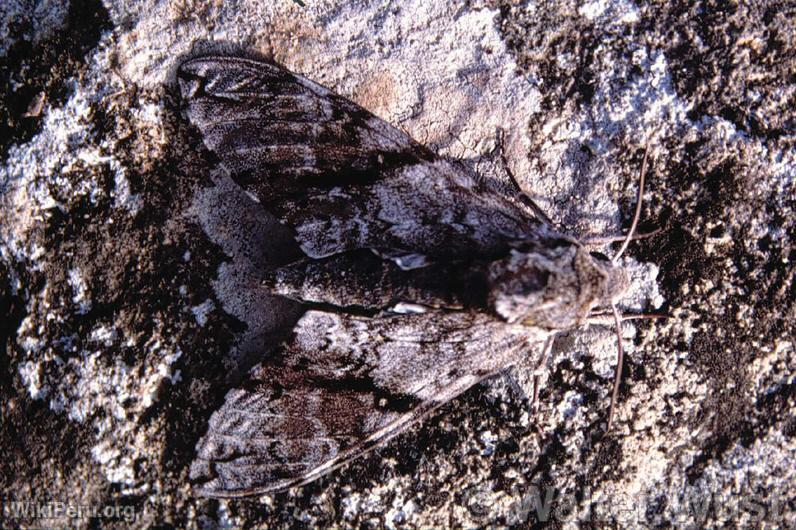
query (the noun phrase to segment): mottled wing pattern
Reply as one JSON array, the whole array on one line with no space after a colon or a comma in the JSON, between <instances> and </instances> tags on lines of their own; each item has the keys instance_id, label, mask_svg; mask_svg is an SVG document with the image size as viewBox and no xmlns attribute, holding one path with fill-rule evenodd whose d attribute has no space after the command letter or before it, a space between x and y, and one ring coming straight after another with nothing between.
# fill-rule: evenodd
<instances>
[{"instance_id":1,"label":"mottled wing pattern","mask_svg":"<svg viewBox=\"0 0 796 530\"><path fill-rule=\"evenodd\" d=\"M276 202L284 196L303 193L314 186L324 188L349 182L365 182L379 176L374 171L403 164L408 160L432 159L432 153L354 103L305 78L296 75L275 64L234 57L213 57L193 59L182 64L178 73L182 96L189 118L201 131L207 147L220 156L226 166L239 182L268 202Z\"/></svg>"},{"instance_id":2,"label":"mottled wing pattern","mask_svg":"<svg viewBox=\"0 0 796 530\"><path fill-rule=\"evenodd\" d=\"M419 254L436 258L488 256L505 252L508 242L522 238L541 223L516 203L487 191L478 177L459 165L443 160L398 130L352 102L311 81L291 73L274 64L241 58L212 56L194 59L182 64L177 75L188 118L202 133L206 146L219 157L235 179L296 233L297 240L309 257L317 258L359 248L383 249L385 255L395 256Z\"/></svg>"},{"instance_id":3,"label":"mottled wing pattern","mask_svg":"<svg viewBox=\"0 0 796 530\"><path fill-rule=\"evenodd\" d=\"M417 315L399 315L376 319L310 310L297 324L293 340L284 346L280 354L257 368L246 383L228 393L225 404L213 414L207 435L201 440L190 474L202 494L221 497L241 496L274 491L309 482L392 437L482 379L505 368L521 357L541 353L541 345L548 335L541 331L529 334L527 329L508 325L482 313L440 312Z\"/></svg>"}]
</instances>

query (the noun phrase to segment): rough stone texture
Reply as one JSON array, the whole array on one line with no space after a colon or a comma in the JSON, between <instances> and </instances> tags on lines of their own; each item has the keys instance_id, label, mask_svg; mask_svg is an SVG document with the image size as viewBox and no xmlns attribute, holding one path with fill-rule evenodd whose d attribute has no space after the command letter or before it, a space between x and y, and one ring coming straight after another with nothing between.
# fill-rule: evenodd
<instances>
[{"instance_id":1,"label":"rough stone texture","mask_svg":"<svg viewBox=\"0 0 796 530\"><path fill-rule=\"evenodd\" d=\"M601 525L793 526L796 522L794 297L796 69L796 7L785 1L732 4L706 1L633 3L627 1L557 2L474 1L450 3L386 0L367 4L326 1L234 2L149 1L5 3L0 7L0 350L0 431L3 528L24 525L106 527L161 527L311 526L412 528L574 524L579 520ZM506 178L495 149L502 129L507 164L553 219L578 235L610 233L629 221L644 145L649 141L655 161L645 199L644 228L664 231L633 246L627 259L635 285L625 305L632 310L661 307L675 318L625 327L627 356L617 423L612 433L604 432L616 344L611 330L595 327L560 338L537 406L522 398L532 388L527 367L476 387L391 444L306 487L254 500L216 501L194 497L186 476L196 443L227 390L290 326L298 309L262 295L257 286L263 268L295 256L295 248L264 211L257 226L240 226L235 211L259 208L217 169L180 113L172 75L179 60L199 52L237 50L263 54L351 98L447 156L461 159L493 178ZM10 501L57 502L107 511L43 520L9 513Z\"/></svg>"}]
</instances>

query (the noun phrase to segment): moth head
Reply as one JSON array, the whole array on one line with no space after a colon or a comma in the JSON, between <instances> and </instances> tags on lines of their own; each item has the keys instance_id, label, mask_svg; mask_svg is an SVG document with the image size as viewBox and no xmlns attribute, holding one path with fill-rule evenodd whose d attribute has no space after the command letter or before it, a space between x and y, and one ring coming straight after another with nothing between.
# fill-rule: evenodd
<instances>
[{"instance_id":1,"label":"moth head","mask_svg":"<svg viewBox=\"0 0 796 530\"><path fill-rule=\"evenodd\" d=\"M588 252L593 261L593 265L604 272L606 276L606 280L602 283L603 289L598 306L606 308L616 304L618 300L627 290L630 284L629 278L625 269L613 263L608 257L601 253L597 252Z\"/></svg>"},{"instance_id":2,"label":"moth head","mask_svg":"<svg viewBox=\"0 0 796 530\"><path fill-rule=\"evenodd\" d=\"M560 238L519 246L511 250L508 256L491 264L488 271L489 303L493 311L508 322L554 329L568 329L582 324L595 307L612 305L627 289L628 279L624 270L614 265L603 255L590 252L576 242L565 238Z\"/></svg>"}]
</instances>

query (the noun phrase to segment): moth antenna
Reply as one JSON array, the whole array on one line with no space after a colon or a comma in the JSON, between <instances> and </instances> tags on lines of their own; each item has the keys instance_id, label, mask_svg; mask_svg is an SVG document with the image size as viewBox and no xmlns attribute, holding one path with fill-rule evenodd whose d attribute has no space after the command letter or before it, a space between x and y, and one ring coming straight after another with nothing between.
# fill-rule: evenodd
<instances>
[{"instance_id":1,"label":"moth antenna","mask_svg":"<svg viewBox=\"0 0 796 530\"><path fill-rule=\"evenodd\" d=\"M617 253L612 259L612 263L616 264L623 254L634 236L641 215L642 201L649 151L650 147L649 141L646 146L640 173L638 191L634 215L630 229L621 247Z\"/></svg>"},{"instance_id":2,"label":"moth antenna","mask_svg":"<svg viewBox=\"0 0 796 530\"><path fill-rule=\"evenodd\" d=\"M502 166L513 185L515 193L517 193L522 203L526 206L544 223L549 226L553 226L553 221L544 211L521 187L513 172L510 168L505 155L503 139L505 134L502 128L497 128L497 140L498 144L495 148L498 150Z\"/></svg>"},{"instance_id":3,"label":"moth antenna","mask_svg":"<svg viewBox=\"0 0 796 530\"><path fill-rule=\"evenodd\" d=\"M615 236L602 236L590 237L581 242L585 246L598 246L618 242L623 242L627 239L627 235L619 235ZM640 232L633 235L632 238L634 241L653 237L663 232L663 228L657 228L649 232Z\"/></svg>"},{"instance_id":4,"label":"moth antenna","mask_svg":"<svg viewBox=\"0 0 796 530\"><path fill-rule=\"evenodd\" d=\"M621 322L632 320L663 319L672 318L672 315L664 313L621 313ZM596 311L589 314L585 319L586 322L593 325L614 325L611 312Z\"/></svg>"},{"instance_id":5,"label":"moth antenna","mask_svg":"<svg viewBox=\"0 0 796 530\"><path fill-rule=\"evenodd\" d=\"M618 351L616 368L608 420L607 431L611 430L617 401L619 388L621 377L624 353L622 345L621 328L621 321L619 313L615 305L611 305L617 336Z\"/></svg>"}]
</instances>

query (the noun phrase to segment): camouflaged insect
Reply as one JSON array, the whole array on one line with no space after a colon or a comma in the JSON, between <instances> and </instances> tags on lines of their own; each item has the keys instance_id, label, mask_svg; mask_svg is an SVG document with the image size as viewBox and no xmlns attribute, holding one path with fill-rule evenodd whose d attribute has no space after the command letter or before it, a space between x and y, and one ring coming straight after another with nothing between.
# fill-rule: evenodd
<instances>
[{"instance_id":1,"label":"camouflaged insect","mask_svg":"<svg viewBox=\"0 0 796 530\"><path fill-rule=\"evenodd\" d=\"M462 165L445 160L354 103L275 64L241 58L216 56L191 59L179 67L178 79L186 115L235 180L292 231L306 257L271 272L266 284L276 293L307 304L290 338L259 364L243 384L229 392L222 407L212 415L206 435L200 440L190 474L201 494L222 498L271 492L307 483L394 437L476 383L528 357L542 359L554 335L582 324L597 307L611 307L628 285L625 272L574 239L553 229L519 191L498 194Z\"/></svg>"}]
</instances>

